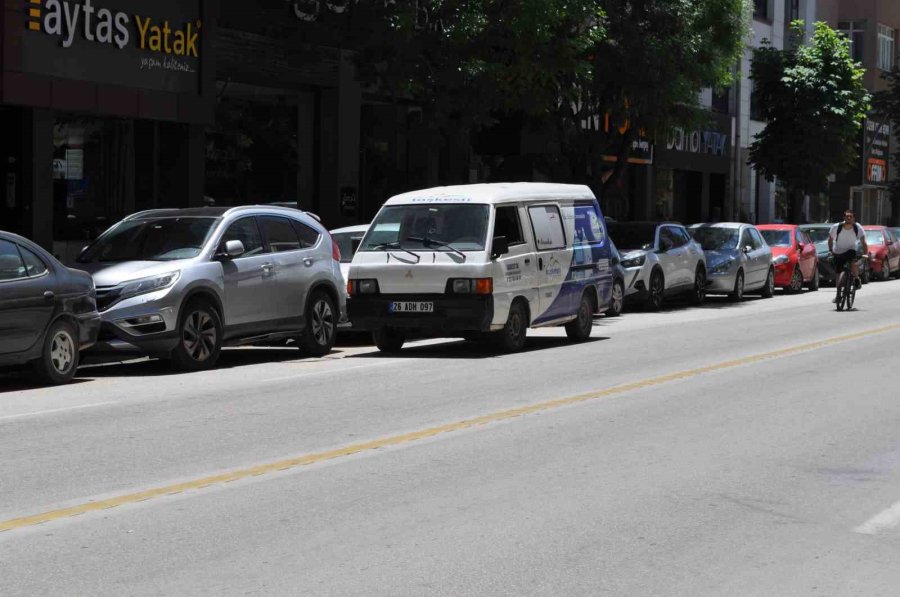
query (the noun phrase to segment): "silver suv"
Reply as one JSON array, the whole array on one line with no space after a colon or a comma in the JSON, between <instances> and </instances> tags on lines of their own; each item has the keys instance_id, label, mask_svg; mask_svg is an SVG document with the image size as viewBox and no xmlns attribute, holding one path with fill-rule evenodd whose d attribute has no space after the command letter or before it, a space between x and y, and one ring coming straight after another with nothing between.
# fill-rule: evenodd
<instances>
[{"instance_id":1,"label":"silver suv","mask_svg":"<svg viewBox=\"0 0 900 597\"><path fill-rule=\"evenodd\" d=\"M338 249L325 228L314 218L299 210L276 207L255 206L228 208L163 209L137 213L116 224L80 253L77 266L93 274L103 326L93 352L135 352L170 359L175 367L188 371L214 367L222 346L293 341L308 354L321 357L332 349L338 325L346 322L346 302Z\"/></svg>"}]
</instances>

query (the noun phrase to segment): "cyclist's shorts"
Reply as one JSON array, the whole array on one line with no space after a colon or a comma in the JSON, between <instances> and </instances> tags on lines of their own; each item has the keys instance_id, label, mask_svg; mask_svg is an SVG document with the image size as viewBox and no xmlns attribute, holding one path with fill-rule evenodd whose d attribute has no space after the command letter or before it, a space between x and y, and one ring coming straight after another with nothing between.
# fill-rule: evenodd
<instances>
[{"instance_id":1,"label":"cyclist's shorts","mask_svg":"<svg viewBox=\"0 0 900 597\"><path fill-rule=\"evenodd\" d=\"M858 258L858 254L854 249L840 254L835 254L834 256L835 272L837 276L841 271L847 262L855 262Z\"/></svg>"}]
</instances>

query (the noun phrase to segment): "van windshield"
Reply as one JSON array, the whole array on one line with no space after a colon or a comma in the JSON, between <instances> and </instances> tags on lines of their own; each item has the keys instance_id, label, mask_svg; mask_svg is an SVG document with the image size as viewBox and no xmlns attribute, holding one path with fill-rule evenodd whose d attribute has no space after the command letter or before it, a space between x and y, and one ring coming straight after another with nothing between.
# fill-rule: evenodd
<instances>
[{"instance_id":1,"label":"van windshield","mask_svg":"<svg viewBox=\"0 0 900 597\"><path fill-rule=\"evenodd\" d=\"M395 248L407 250L444 251L485 251L489 215L489 207L483 204L430 204L426 205L405 205L385 207L374 219L358 251L375 251Z\"/></svg>"}]
</instances>

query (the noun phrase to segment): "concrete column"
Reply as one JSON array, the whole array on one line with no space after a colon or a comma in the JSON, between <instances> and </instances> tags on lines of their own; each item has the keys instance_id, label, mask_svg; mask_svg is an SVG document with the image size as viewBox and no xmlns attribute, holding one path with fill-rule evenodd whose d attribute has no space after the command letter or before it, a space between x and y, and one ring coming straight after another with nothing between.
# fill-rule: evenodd
<instances>
[{"instance_id":1,"label":"concrete column","mask_svg":"<svg viewBox=\"0 0 900 597\"><path fill-rule=\"evenodd\" d=\"M309 211L315 211L316 186L315 157L316 119L314 94L310 92L303 92L298 95L298 132L297 137L298 145L297 184L297 200L300 208Z\"/></svg>"},{"instance_id":2,"label":"concrete column","mask_svg":"<svg viewBox=\"0 0 900 597\"><path fill-rule=\"evenodd\" d=\"M49 110L33 109L23 111L23 181L22 197L24 202L26 226L30 227L29 238L51 252L53 248L53 181L52 174L53 152L53 134L54 114Z\"/></svg>"}]
</instances>

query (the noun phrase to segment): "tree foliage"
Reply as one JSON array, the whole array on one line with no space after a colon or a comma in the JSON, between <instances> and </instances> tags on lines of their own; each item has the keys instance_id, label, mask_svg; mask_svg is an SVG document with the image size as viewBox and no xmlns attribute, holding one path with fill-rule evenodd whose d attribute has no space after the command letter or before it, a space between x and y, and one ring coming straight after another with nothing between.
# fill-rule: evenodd
<instances>
[{"instance_id":1,"label":"tree foliage","mask_svg":"<svg viewBox=\"0 0 900 597\"><path fill-rule=\"evenodd\" d=\"M792 26L793 41L786 50L779 50L767 44L754 51L751 73L755 86L753 101L759 106L762 118L768 124L751 145L749 161L769 182L777 178L786 188L791 202L791 220L798 222L804 194L825 190L829 175L846 171L858 160L857 144L862 124L870 108L871 97L863 85L864 70L851 59L848 40L823 22L816 23L814 35L808 44L803 44L803 22L794 22Z\"/></svg>"}]
</instances>

